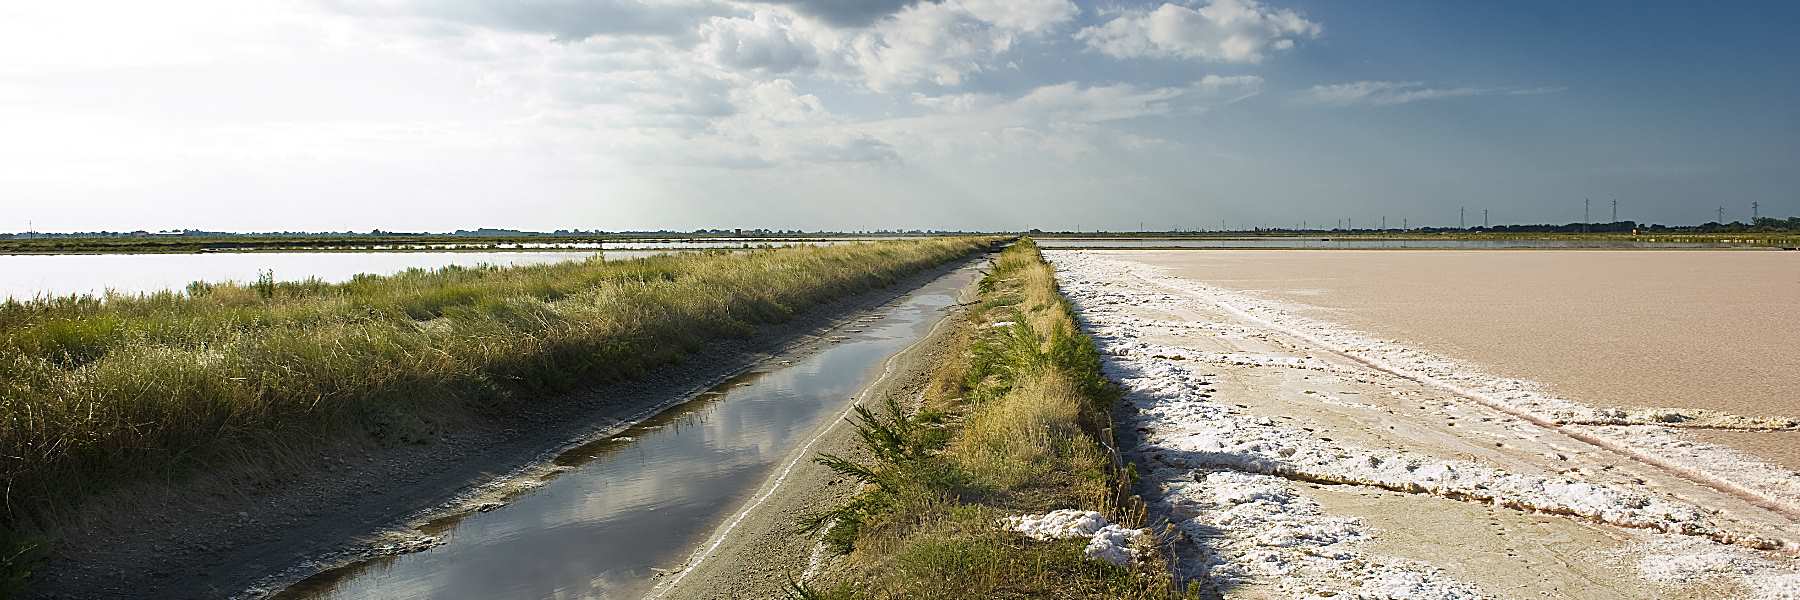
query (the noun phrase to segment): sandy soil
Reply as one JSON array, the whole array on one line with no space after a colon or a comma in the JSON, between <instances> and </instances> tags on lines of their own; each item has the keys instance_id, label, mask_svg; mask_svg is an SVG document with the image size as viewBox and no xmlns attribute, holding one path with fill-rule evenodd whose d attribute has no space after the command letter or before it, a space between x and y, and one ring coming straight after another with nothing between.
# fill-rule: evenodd
<instances>
[{"instance_id":1,"label":"sandy soil","mask_svg":"<svg viewBox=\"0 0 1800 600\"><path fill-rule=\"evenodd\" d=\"M1800 254L1780 252L1738 251L1178 251L1120 253L1133 260L1170 269L1170 273L1227 288L1310 306L1306 314L1483 366L1500 375L1543 383L1553 393L1594 405L1714 409L1749 415L1800 417L1800 275ZM1800 471L1800 448L1795 436L1710 436Z\"/></svg>"},{"instance_id":2,"label":"sandy soil","mask_svg":"<svg viewBox=\"0 0 1800 600\"><path fill-rule=\"evenodd\" d=\"M765 361L792 360L829 346L831 331L968 262L961 261L912 276L890 287L817 308L784 325L766 328L750 339L717 341L679 364L660 369L649 376L534 405L533 409L502 422L468 423L426 445L382 448L361 445L334 447L313 455L292 457L291 466L276 474L218 473L172 485L142 485L93 501L52 535L59 541L25 597L94 599L162 597L202 598L253 597L324 569L382 553L377 547L415 536L412 526L471 506L469 499L493 494L495 482L508 481L574 446L615 432Z\"/></svg>"},{"instance_id":3,"label":"sandy soil","mask_svg":"<svg viewBox=\"0 0 1800 600\"><path fill-rule=\"evenodd\" d=\"M1121 421L1137 433L1131 441L1152 505L1187 534L1178 564L1185 574L1205 580L1224 598L1792 598L1800 587L1800 565L1790 551L1748 549L1742 540L1800 541L1800 520L1684 475L1587 442L1583 431L1544 426L1426 381L1377 368L1322 340L1269 326L1269 312L1243 310L1183 283L1216 274L1191 265L1162 269L1175 260L1165 253L1047 252L1065 288L1107 357L1107 369L1128 391Z\"/></svg>"},{"instance_id":4,"label":"sandy soil","mask_svg":"<svg viewBox=\"0 0 1800 600\"><path fill-rule=\"evenodd\" d=\"M783 462L795 465L782 481L778 470L708 542L718 546L702 548L679 572L668 575L649 598L690 599L697 600L787 598L790 582L807 580L819 572L831 569L836 562L824 553L817 536L800 533L798 524L810 515L848 500L857 490L857 484L811 461L820 451L853 457L865 454L851 428L838 418L821 427L815 447L798 449ZM884 375L859 394L858 402L877 404L892 396L904 405L914 404L924 391L936 366L946 357L947 342L958 319L952 314L911 347L888 359ZM974 286L964 289L962 302L973 298Z\"/></svg>"}]
</instances>

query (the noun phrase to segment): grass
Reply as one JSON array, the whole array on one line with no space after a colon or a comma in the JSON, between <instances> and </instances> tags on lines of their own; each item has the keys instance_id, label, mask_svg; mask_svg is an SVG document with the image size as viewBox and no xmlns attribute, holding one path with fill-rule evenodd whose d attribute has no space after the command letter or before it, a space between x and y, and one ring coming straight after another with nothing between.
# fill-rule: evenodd
<instances>
[{"instance_id":1,"label":"grass","mask_svg":"<svg viewBox=\"0 0 1800 600\"><path fill-rule=\"evenodd\" d=\"M780 322L811 306L891 283L898 277L969 254L988 242L962 238L673 255L618 262L595 260L547 265L413 270L386 277L361 276L345 283L259 281L251 285L195 283L182 292L102 297L72 296L0 303L0 483L5 493L0 538L41 524L85 497L132 480L173 478L222 461L265 461L288 448L346 435L367 436L383 444L423 443L467 418L499 418L583 386L640 375L718 338L749 335L760 325Z\"/></svg>"},{"instance_id":2,"label":"grass","mask_svg":"<svg viewBox=\"0 0 1800 600\"><path fill-rule=\"evenodd\" d=\"M864 490L844 505L813 516L808 525L825 528L824 541L848 560L848 569L827 581L794 585L795 597L839 600L908 598L1164 598L1192 596L1174 585L1160 549L1145 547L1136 566L1122 567L1084 557L1085 540L1035 541L999 526L1005 516L1069 508L1095 510L1126 526L1143 526L1144 506L1132 492L1136 478L1115 451L1111 412L1119 393L1100 373L1099 357L1091 341L1078 331L1069 306L1057 289L1052 271L1029 238L1003 251L982 283L980 300L963 318L953 340L952 357L937 368L920 406L857 407L854 421L868 458L821 455L818 462L864 483Z\"/></svg>"}]
</instances>

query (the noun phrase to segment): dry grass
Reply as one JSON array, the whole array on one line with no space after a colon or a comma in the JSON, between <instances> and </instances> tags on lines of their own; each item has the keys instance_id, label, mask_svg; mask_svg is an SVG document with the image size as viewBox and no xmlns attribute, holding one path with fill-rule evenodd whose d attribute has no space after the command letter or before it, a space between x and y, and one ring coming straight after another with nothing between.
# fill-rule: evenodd
<instances>
[{"instance_id":1,"label":"dry grass","mask_svg":"<svg viewBox=\"0 0 1800 600\"><path fill-rule=\"evenodd\" d=\"M829 581L795 588L795 596L810 598L1186 598L1174 585L1156 548L1144 548L1145 559L1130 568L1085 558L1085 540L1033 541L998 525L1004 516L1066 508L1097 510L1130 527L1144 524L1143 504L1132 494L1133 476L1114 453L1110 411L1118 392L1101 374L1094 346L1076 327L1071 311L1055 286L1054 273L1028 238L1002 253L982 285L982 299L966 316L951 343L957 357L937 368L921 409L911 415L898 405L860 411L857 426L873 459L862 463L826 455L821 462L870 485L848 504L818 516L817 524L830 524L824 539L847 556L848 573Z\"/></svg>"},{"instance_id":2,"label":"dry grass","mask_svg":"<svg viewBox=\"0 0 1800 600\"><path fill-rule=\"evenodd\" d=\"M968 254L986 243L976 239L942 239L677 255L616 262L599 261L503 268L446 268L328 283L191 284L186 294L167 292L141 296L63 297L0 303L0 481L5 492L0 528L17 527L117 482L146 477L168 478L215 460L257 460L289 444L364 432L384 443L420 443L463 417L498 417L577 387L632 376L676 359L709 339L744 335L818 304L889 283L906 274Z\"/></svg>"}]
</instances>

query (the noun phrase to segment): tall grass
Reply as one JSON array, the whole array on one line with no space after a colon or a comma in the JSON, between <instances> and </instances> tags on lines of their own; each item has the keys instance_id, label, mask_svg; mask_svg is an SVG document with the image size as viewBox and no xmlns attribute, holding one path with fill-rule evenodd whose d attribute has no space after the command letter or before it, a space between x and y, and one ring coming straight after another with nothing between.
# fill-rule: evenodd
<instances>
[{"instance_id":1,"label":"tall grass","mask_svg":"<svg viewBox=\"0 0 1800 600\"><path fill-rule=\"evenodd\" d=\"M18 525L103 487L134 478L166 476L226 454L255 457L288 443L361 430L387 443L423 442L457 418L501 416L583 385L629 377L676 359L709 339L743 335L817 304L891 282L906 274L968 254L986 242L972 239L938 239L720 253L684 254L616 262L596 260L536 266L418 269L386 277L361 276L345 283L277 282L266 276L251 285L195 283L185 291L132 296L67 296L0 304L0 482L6 495L0 526Z\"/></svg>"},{"instance_id":2,"label":"tall grass","mask_svg":"<svg viewBox=\"0 0 1800 600\"><path fill-rule=\"evenodd\" d=\"M1159 552L1147 547L1139 564L1124 568L1084 557L1085 540L1033 541L998 525L1004 516L1069 508L1103 511L1111 520L1133 526L1144 524L1143 504L1133 493L1134 473L1121 463L1114 448L1111 409L1118 397L1116 388L1102 376L1095 346L1077 328L1070 308L1057 289L1053 271L1028 238L1003 251L982 283L981 301L967 315L952 343L953 358L938 366L920 407L858 408L855 421L867 458L822 455L818 462L867 484L864 491L845 504L814 516L810 524L824 528L825 541L847 557L850 571L828 582L795 585L794 595L803 598L1184 598L1172 581Z\"/></svg>"}]
</instances>

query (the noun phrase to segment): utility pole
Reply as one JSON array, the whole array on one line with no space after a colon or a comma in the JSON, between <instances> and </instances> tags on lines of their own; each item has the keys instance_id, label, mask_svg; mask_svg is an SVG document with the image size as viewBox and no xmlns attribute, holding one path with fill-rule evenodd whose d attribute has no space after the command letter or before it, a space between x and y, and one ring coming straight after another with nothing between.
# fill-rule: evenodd
<instances>
[{"instance_id":1,"label":"utility pole","mask_svg":"<svg viewBox=\"0 0 1800 600\"><path fill-rule=\"evenodd\" d=\"M1466 207L1459 207L1459 229L1466 229L1466 221L1465 217Z\"/></svg>"},{"instance_id":2,"label":"utility pole","mask_svg":"<svg viewBox=\"0 0 1800 600\"><path fill-rule=\"evenodd\" d=\"M1755 201L1751 202L1752 214L1752 218L1751 225L1754 226L1759 218L1759 203Z\"/></svg>"},{"instance_id":3,"label":"utility pole","mask_svg":"<svg viewBox=\"0 0 1800 600\"><path fill-rule=\"evenodd\" d=\"M1385 215L1381 217L1381 229L1385 231L1387 228L1387 218Z\"/></svg>"},{"instance_id":4,"label":"utility pole","mask_svg":"<svg viewBox=\"0 0 1800 600\"><path fill-rule=\"evenodd\" d=\"M1615 197L1615 199L1611 200L1612 218L1613 223L1618 223L1618 215L1617 210L1618 206L1618 202Z\"/></svg>"},{"instance_id":5,"label":"utility pole","mask_svg":"<svg viewBox=\"0 0 1800 600\"><path fill-rule=\"evenodd\" d=\"M1404 231L1408 231L1410 230L1407 218L1403 218L1403 222L1402 229Z\"/></svg>"},{"instance_id":6,"label":"utility pole","mask_svg":"<svg viewBox=\"0 0 1800 600\"><path fill-rule=\"evenodd\" d=\"M1354 218L1348 218L1347 221L1348 229L1354 231Z\"/></svg>"},{"instance_id":7,"label":"utility pole","mask_svg":"<svg viewBox=\"0 0 1800 600\"><path fill-rule=\"evenodd\" d=\"M1584 198L1583 228L1583 233L1588 233L1589 229L1588 225L1591 220L1589 208L1590 208L1590 199L1585 197Z\"/></svg>"},{"instance_id":8,"label":"utility pole","mask_svg":"<svg viewBox=\"0 0 1800 600\"><path fill-rule=\"evenodd\" d=\"M1483 227L1484 229L1489 227L1489 223L1488 214L1489 213L1488 209L1483 209Z\"/></svg>"}]
</instances>

